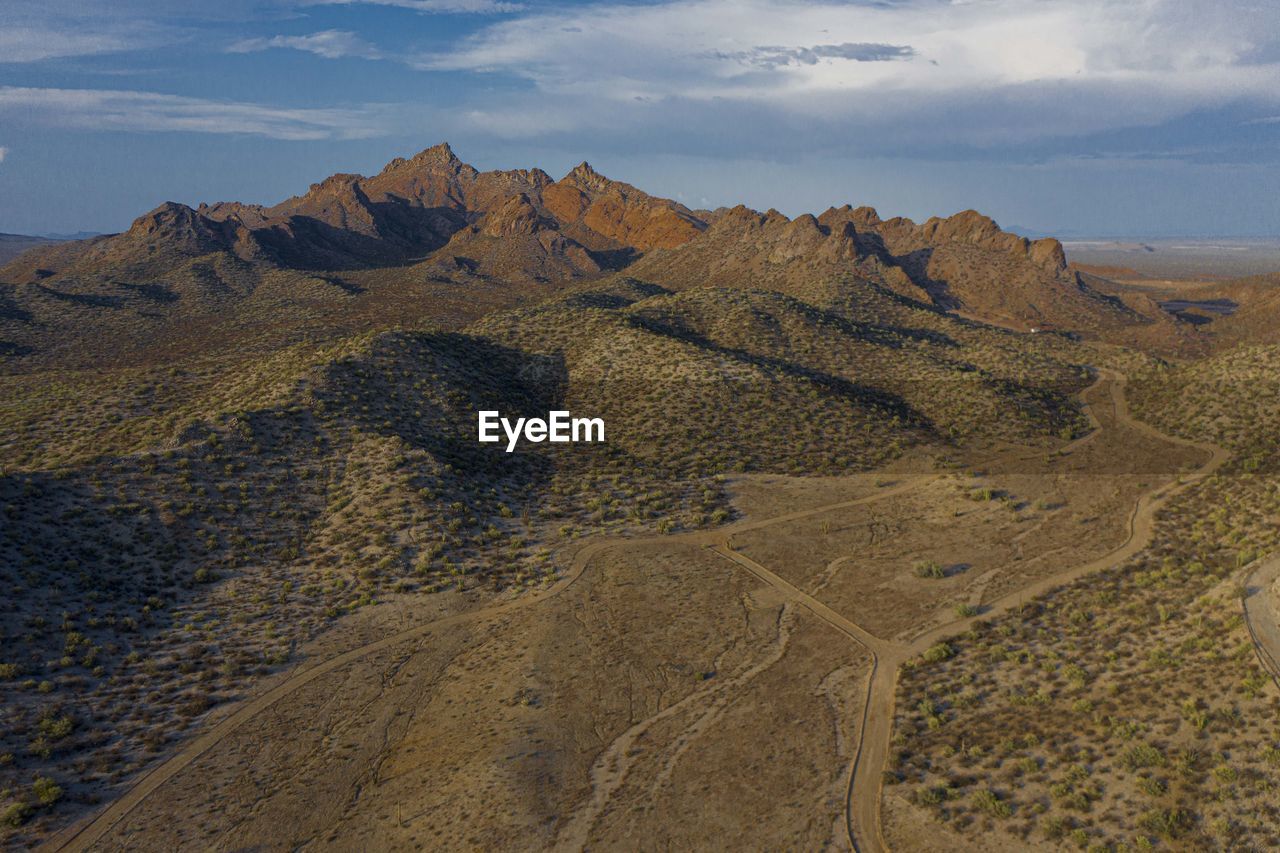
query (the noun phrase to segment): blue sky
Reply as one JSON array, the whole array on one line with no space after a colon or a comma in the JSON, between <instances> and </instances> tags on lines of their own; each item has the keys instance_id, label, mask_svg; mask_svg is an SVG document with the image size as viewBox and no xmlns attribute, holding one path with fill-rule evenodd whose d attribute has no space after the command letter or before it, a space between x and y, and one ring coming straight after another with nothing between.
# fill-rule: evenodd
<instances>
[{"instance_id":1,"label":"blue sky","mask_svg":"<svg viewBox=\"0 0 1280 853\"><path fill-rule=\"evenodd\" d=\"M585 158L606 174L697 207L739 203L797 214L847 202L919 219L975 206L1006 225L1069 235L1276 235L1280 230L1280 20L1274 0L694 0L556 3L510 0L0 0L0 232L116 231L163 200L275 202L336 171L375 172L388 160L445 140L479 169L540 165L556 176Z\"/></svg>"}]
</instances>

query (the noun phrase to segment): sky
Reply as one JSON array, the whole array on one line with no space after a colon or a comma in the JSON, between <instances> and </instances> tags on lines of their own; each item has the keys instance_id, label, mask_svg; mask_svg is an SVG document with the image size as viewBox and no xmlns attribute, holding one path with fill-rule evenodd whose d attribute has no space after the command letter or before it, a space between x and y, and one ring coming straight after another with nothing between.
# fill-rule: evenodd
<instances>
[{"instance_id":1,"label":"sky","mask_svg":"<svg viewBox=\"0 0 1280 853\"><path fill-rule=\"evenodd\" d=\"M794 215L848 202L918 219L975 207L1010 228L1066 236L1275 236L1280 234L1280 17L1274 0L670 0L663 2L474 0L0 0L0 232L16 233L112 232L165 200L278 202L334 172L376 173L387 160L448 140L461 158L482 169L540 166L557 177L585 158L602 173L697 208L741 203Z\"/></svg>"}]
</instances>

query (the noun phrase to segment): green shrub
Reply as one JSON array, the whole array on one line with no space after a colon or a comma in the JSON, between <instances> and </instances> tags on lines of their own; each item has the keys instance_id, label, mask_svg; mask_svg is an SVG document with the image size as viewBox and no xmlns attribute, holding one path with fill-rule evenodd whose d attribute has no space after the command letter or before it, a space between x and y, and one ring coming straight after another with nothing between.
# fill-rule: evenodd
<instances>
[{"instance_id":1,"label":"green shrub","mask_svg":"<svg viewBox=\"0 0 1280 853\"><path fill-rule=\"evenodd\" d=\"M1170 809L1153 809L1143 814L1139 820L1139 825L1148 832L1170 839L1175 839L1186 833L1193 825L1193 818L1185 809L1177 808Z\"/></svg>"},{"instance_id":2,"label":"green shrub","mask_svg":"<svg viewBox=\"0 0 1280 853\"><path fill-rule=\"evenodd\" d=\"M16 828L22 826L30 816L32 809L26 802L16 802L5 808L3 812L0 812L0 823L11 828Z\"/></svg>"},{"instance_id":3,"label":"green shrub","mask_svg":"<svg viewBox=\"0 0 1280 853\"><path fill-rule=\"evenodd\" d=\"M1157 748L1149 744L1140 744L1132 747L1122 754L1119 762L1122 767L1130 771L1151 767L1162 766L1167 762L1164 754Z\"/></svg>"},{"instance_id":4,"label":"green shrub","mask_svg":"<svg viewBox=\"0 0 1280 853\"><path fill-rule=\"evenodd\" d=\"M1048 840L1057 840L1063 837L1067 832L1069 828L1067 819L1058 815L1049 815L1042 820L1040 826L1042 831Z\"/></svg>"},{"instance_id":5,"label":"green shrub","mask_svg":"<svg viewBox=\"0 0 1280 853\"><path fill-rule=\"evenodd\" d=\"M927 650L923 655L923 660L927 663L938 663L949 659L955 655L954 649L947 642L940 642Z\"/></svg>"},{"instance_id":6,"label":"green shrub","mask_svg":"<svg viewBox=\"0 0 1280 853\"><path fill-rule=\"evenodd\" d=\"M1008 802L1002 800L992 791L987 789L976 792L972 799L975 807L993 817L1004 819L1010 817L1012 813L1012 808Z\"/></svg>"},{"instance_id":7,"label":"green shrub","mask_svg":"<svg viewBox=\"0 0 1280 853\"><path fill-rule=\"evenodd\" d=\"M935 561L929 560L922 560L913 564L913 571L917 577L929 579L940 579L945 577L945 573L941 565Z\"/></svg>"},{"instance_id":8,"label":"green shrub","mask_svg":"<svg viewBox=\"0 0 1280 853\"><path fill-rule=\"evenodd\" d=\"M924 806L932 806L937 805L950 798L951 793L949 788L945 786L925 786L914 790L914 800L916 804Z\"/></svg>"},{"instance_id":9,"label":"green shrub","mask_svg":"<svg viewBox=\"0 0 1280 853\"><path fill-rule=\"evenodd\" d=\"M37 777L32 786L32 792L40 803L47 806L55 803L62 797L63 791L50 777Z\"/></svg>"},{"instance_id":10,"label":"green shrub","mask_svg":"<svg viewBox=\"0 0 1280 853\"><path fill-rule=\"evenodd\" d=\"M1140 780L1139 787L1143 792L1152 797L1157 797L1163 795L1168 787L1162 781L1153 777L1148 777Z\"/></svg>"}]
</instances>

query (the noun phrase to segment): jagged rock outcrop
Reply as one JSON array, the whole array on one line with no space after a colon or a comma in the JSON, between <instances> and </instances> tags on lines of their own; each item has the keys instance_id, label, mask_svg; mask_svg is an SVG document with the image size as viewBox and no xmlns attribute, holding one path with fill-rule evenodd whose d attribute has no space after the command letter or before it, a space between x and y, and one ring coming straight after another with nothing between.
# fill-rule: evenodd
<instances>
[{"instance_id":1,"label":"jagged rock outcrop","mask_svg":"<svg viewBox=\"0 0 1280 853\"><path fill-rule=\"evenodd\" d=\"M791 219L775 210L762 213L740 205L718 214L714 222L697 238L670 249L651 252L627 269L633 277L676 289L710 286L765 287L795 294L817 279L858 278L862 260L856 229L848 222L837 222L831 227L810 214Z\"/></svg>"},{"instance_id":2,"label":"jagged rock outcrop","mask_svg":"<svg viewBox=\"0 0 1280 853\"><path fill-rule=\"evenodd\" d=\"M221 222L207 218L188 206L173 202L165 202L153 210L137 218L119 240L119 244L130 242L138 245L151 246L162 245L167 248L191 255L199 255L230 248L234 243L235 223Z\"/></svg>"},{"instance_id":3,"label":"jagged rock outcrop","mask_svg":"<svg viewBox=\"0 0 1280 853\"><path fill-rule=\"evenodd\" d=\"M525 193L535 198L553 179L540 169L522 169L481 172L460 160L446 142L426 149L411 157L393 159L378 175L362 180L362 187L370 199L379 202L399 201L422 207L451 209L476 213L487 212L516 194Z\"/></svg>"},{"instance_id":4,"label":"jagged rock outcrop","mask_svg":"<svg viewBox=\"0 0 1280 853\"><path fill-rule=\"evenodd\" d=\"M196 210L204 217L217 221L235 220L251 228L261 225L269 218L268 209L262 205L237 202L218 202L211 204L201 202Z\"/></svg>"},{"instance_id":5,"label":"jagged rock outcrop","mask_svg":"<svg viewBox=\"0 0 1280 853\"><path fill-rule=\"evenodd\" d=\"M476 234L463 231L495 212L482 228L528 228L519 234L542 234L526 275L515 268L515 252L506 252L511 275L541 277L557 270L571 276L597 273L603 264L615 268L654 248L675 247L699 235L706 224L683 206L606 178L584 163L557 182L541 169L480 171L460 160L446 142L391 161L375 176L340 173L312 185L307 192L270 206L237 202L202 204L196 210L180 205L166 205L151 214L149 222L107 239L104 245L79 243L49 254L39 267L18 265L9 270L20 281L61 272L83 255L99 266L132 258L135 243L153 255L159 243L178 255L227 252L237 257L302 270L338 270L416 263L441 250L458 234L464 242ZM573 258L570 264L548 269L544 251ZM520 217L505 207L520 198Z\"/></svg>"},{"instance_id":6,"label":"jagged rock outcrop","mask_svg":"<svg viewBox=\"0 0 1280 853\"><path fill-rule=\"evenodd\" d=\"M993 220L971 210L918 224L904 218L883 220L873 208L845 206L829 209L816 218L806 214L791 220L774 210L762 214L741 206L719 212L705 234L671 251L649 254L629 270L636 277L675 288L719 284L765 285L791 293L807 292L815 279L857 278L905 297L992 322L1022 328L1102 329L1141 321L1141 316L1119 301L1090 289L1067 267L1061 245L1055 240L1030 241L1001 229Z\"/></svg>"},{"instance_id":7,"label":"jagged rock outcrop","mask_svg":"<svg viewBox=\"0 0 1280 853\"><path fill-rule=\"evenodd\" d=\"M361 175L340 173L333 175L318 183L312 185L305 195L287 201L268 210L268 219L304 216L340 229L375 237L379 236L378 222L370 200L363 189Z\"/></svg>"},{"instance_id":8,"label":"jagged rock outcrop","mask_svg":"<svg viewBox=\"0 0 1280 853\"><path fill-rule=\"evenodd\" d=\"M657 248L671 248L692 240L707 226L684 206L672 201L651 196L630 185L607 179L584 161L559 181L543 189L542 198L547 210L569 229L579 226L619 245L643 251Z\"/></svg>"},{"instance_id":9,"label":"jagged rock outcrop","mask_svg":"<svg viewBox=\"0 0 1280 853\"><path fill-rule=\"evenodd\" d=\"M488 213L480 223L479 232L489 237L499 237L532 234L557 228L557 222L540 212L531 201L528 195L521 193L509 198L500 206Z\"/></svg>"},{"instance_id":10,"label":"jagged rock outcrop","mask_svg":"<svg viewBox=\"0 0 1280 853\"><path fill-rule=\"evenodd\" d=\"M1141 320L1131 306L1091 289L1067 264L1061 244L1051 239L1031 241L1001 229L993 219L971 210L918 223L901 217L883 220L873 208L846 206L792 219L774 210L761 213L742 206L699 212L602 175L584 161L557 181L540 169L478 171L443 143L389 162L376 176L339 173L312 185L307 192L271 206L226 201L194 209L169 202L141 218L123 235L45 249L0 271L11 282L32 282L84 274L107 278L113 270L137 267L158 270L205 255L261 265L320 272L403 266L420 270L428 279L542 281L590 276L630 265L635 277L678 288L720 284L797 291L821 282L865 282L904 297L1005 325L1094 329Z\"/></svg>"}]
</instances>

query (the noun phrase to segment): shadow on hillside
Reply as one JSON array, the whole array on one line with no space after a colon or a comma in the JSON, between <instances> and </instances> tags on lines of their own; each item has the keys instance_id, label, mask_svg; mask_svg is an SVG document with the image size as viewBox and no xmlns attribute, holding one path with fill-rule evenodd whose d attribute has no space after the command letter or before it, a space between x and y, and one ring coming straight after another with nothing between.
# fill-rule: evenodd
<instances>
[{"instance_id":1,"label":"shadow on hillside","mask_svg":"<svg viewBox=\"0 0 1280 853\"><path fill-rule=\"evenodd\" d=\"M933 278L928 271L934 248L923 248L908 253L897 258L899 264L914 282L928 293L935 306L943 310L952 310L964 307L963 303L951 293L949 283L943 280Z\"/></svg>"},{"instance_id":2,"label":"shadow on hillside","mask_svg":"<svg viewBox=\"0 0 1280 853\"><path fill-rule=\"evenodd\" d=\"M22 472L0 476L0 504L4 519L0 527L0 577L6 600L0 611L7 661L19 664L37 680L46 676L46 662L64 659L57 669L61 680L70 675L89 676L93 668L146 637L171 628L170 609L176 597L185 597L189 588L175 570L182 550L171 526L162 521L156 507L146 500L124 499L94 484L95 473L77 472L61 476L43 472ZM74 630L105 651L87 664L69 645L67 632Z\"/></svg>"},{"instance_id":3,"label":"shadow on hillside","mask_svg":"<svg viewBox=\"0 0 1280 853\"><path fill-rule=\"evenodd\" d=\"M452 235L467 224L465 214L451 208L431 208L414 206L402 201L370 202L365 203L372 215L372 226L378 233L371 235L332 225L318 219L302 215L291 216L287 223L254 229L254 236L277 262L296 269L318 271L364 267L397 266L426 255L444 246Z\"/></svg>"},{"instance_id":4,"label":"shadow on hillside","mask_svg":"<svg viewBox=\"0 0 1280 853\"><path fill-rule=\"evenodd\" d=\"M871 405L893 414L905 424L918 429L933 430L927 419L908 404L900 396L859 384L838 376L780 358L758 354L739 348L723 346L688 328L645 315L632 315L627 319L650 333L674 337L712 353L730 358L761 370L808 381L823 389L827 393L845 397L864 405ZM885 343L890 346L897 346L897 340Z\"/></svg>"}]
</instances>

